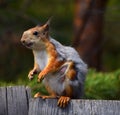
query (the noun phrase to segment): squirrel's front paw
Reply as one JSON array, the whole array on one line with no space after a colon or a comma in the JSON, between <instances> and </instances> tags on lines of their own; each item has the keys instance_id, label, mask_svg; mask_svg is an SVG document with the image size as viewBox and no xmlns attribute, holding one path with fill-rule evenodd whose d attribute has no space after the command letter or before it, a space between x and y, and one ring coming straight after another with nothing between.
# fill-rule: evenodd
<instances>
[{"instance_id":1,"label":"squirrel's front paw","mask_svg":"<svg viewBox=\"0 0 120 115\"><path fill-rule=\"evenodd\" d=\"M45 74L41 72L38 77L38 82L41 82L44 78Z\"/></svg>"},{"instance_id":2,"label":"squirrel's front paw","mask_svg":"<svg viewBox=\"0 0 120 115\"><path fill-rule=\"evenodd\" d=\"M35 71L31 70L28 75L29 80L32 80L33 78L34 72Z\"/></svg>"}]
</instances>

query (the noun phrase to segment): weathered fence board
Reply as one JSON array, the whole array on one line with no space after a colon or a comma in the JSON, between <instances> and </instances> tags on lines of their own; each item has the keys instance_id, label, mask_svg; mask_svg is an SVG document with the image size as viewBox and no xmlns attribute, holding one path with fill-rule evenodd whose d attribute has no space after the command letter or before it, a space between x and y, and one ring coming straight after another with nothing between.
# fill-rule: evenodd
<instances>
[{"instance_id":1,"label":"weathered fence board","mask_svg":"<svg viewBox=\"0 0 120 115\"><path fill-rule=\"evenodd\" d=\"M48 99L44 100L40 98L35 98L37 99L31 98L31 91L29 87L19 86L13 86L11 87L1 87L0 90L0 115L120 115L120 101L104 100L71 100L69 104L66 108L61 108L57 106L57 99Z\"/></svg>"},{"instance_id":2,"label":"weathered fence board","mask_svg":"<svg viewBox=\"0 0 120 115\"><path fill-rule=\"evenodd\" d=\"M38 99L30 99L29 106L29 115L120 115L120 101L112 101L108 100L110 101L104 100L71 100L71 101L67 107L63 109L64 108L61 108L57 107L57 99L48 99L44 100L40 98L36 98Z\"/></svg>"},{"instance_id":3,"label":"weathered fence board","mask_svg":"<svg viewBox=\"0 0 120 115\"><path fill-rule=\"evenodd\" d=\"M6 106L7 102L6 97L6 92L7 92L5 87L1 87L0 90L0 115L7 115L7 110L6 112L7 106L7 104Z\"/></svg>"},{"instance_id":4,"label":"weathered fence board","mask_svg":"<svg viewBox=\"0 0 120 115\"><path fill-rule=\"evenodd\" d=\"M0 115L27 115L28 113L28 104L29 102L27 94L29 94L26 92L29 92L29 89L27 89L23 86L15 86L13 87L6 87L8 88L1 87L0 90Z\"/></svg>"}]
</instances>

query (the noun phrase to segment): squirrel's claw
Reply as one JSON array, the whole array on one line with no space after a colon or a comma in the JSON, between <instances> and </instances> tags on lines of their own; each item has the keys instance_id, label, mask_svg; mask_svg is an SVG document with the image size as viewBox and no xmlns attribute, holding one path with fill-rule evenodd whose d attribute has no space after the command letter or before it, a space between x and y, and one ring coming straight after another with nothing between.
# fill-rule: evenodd
<instances>
[{"instance_id":1,"label":"squirrel's claw","mask_svg":"<svg viewBox=\"0 0 120 115\"><path fill-rule=\"evenodd\" d=\"M31 70L28 75L29 80L32 80L33 78L33 72Z\"/></svg>"},{"instance_id":2,"label":"squirrel's claw","mask_svg":"<svg viewBox=\"0 0 120 115\"><path fill-rule=\"evenodd\" d=\"M38 78L37 82L42 82L43 79L40 79Z\"/></svg>"},{"instance_id":3,"label":"squirrel's claw","mask_svg":"<svg viewBox=\"0 0 120 115\"><path fill-rule=\"evenodd\" d=\"M35 74L37 74L37 70L35 69L34 69L30 71L28 75L29 80L32 80Z\"/></svg>"},{"instance_id":4,"label":"squirrel's claw","mask_svg":"<svg viewBox=\"0 0 120 115\"><path fill-rule=\"evenodd\" d=\"M38 82L41 82L44 78L46 74L46 73L42 71L38 76Z\"/></svg>"},{"instance_id":5,"label":"squirrel's claw","mask_svg":"<svg viewBox=\"0 0 120 115\"><path fill-rule=\"evenodd\" d=\"M63 107L63 108L67 106L70 100L70 97L62 96L61 96L58 101L58 106Z\"/></svg>"},{"instance_id":6,"label":"squirrel's claw","mask_svg":"<svg viewBox=\"0 0 120 115\"><path fill-rule=\"evenodd\" d=\"M45 78L43 77L42 76L39 80L39 77L37 81L39 82L43 82L41 81Z\"/></svg>"},{"instance_id":7,"label":"squirrel's claw","mask_svg":"<svg viewBox=\"0 0 120 115\"><path fill-rule=\"evenodd\" d=\"M39 75L38 78L38 82L41 82L44 78L44 76L43 75Z\"/></svg>"},{"instance_id":8,"label":"squirrel's claw","mask_svg":"<svg viewBox=\"0 0 120 115\"><path fill-rule=\"evenodd\" d=\"M33 78L33 76L29 76L29 80L32 80Z\"/></svg>"}]
</instances>

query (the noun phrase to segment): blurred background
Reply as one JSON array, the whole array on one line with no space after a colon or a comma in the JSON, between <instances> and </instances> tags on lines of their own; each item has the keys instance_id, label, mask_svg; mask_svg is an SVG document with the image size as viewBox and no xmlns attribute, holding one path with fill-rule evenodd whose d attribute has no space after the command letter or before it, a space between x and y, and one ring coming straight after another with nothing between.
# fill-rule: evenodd
<instances>
[{"instance_id":1,"label":"blurred background","mask_svg":"<svg viewBox=\"0 0 120 115\"><path fill-rule=\"evenodd\" d=\"M21 84L30 85L33 89L33 90L38 88L35 81L31 82L28 81L27 75L29 71L33 66L33 58L32 51L24 47L20 42L21 37L23 32L28 29L37 25L38 24L43 24L50 18L48 17L54 16L51 22L51 26L50 33L51 31L51 36L65 45L72 46L78 51L81 57L88 65L89 69L85 85L85 98L104 99L120 99L120 54L120 39L119 41L120 33L120 0L48 0L44 1L36 0L0 0L0 86L11 84Z\"/></svg>"}]
</instances>

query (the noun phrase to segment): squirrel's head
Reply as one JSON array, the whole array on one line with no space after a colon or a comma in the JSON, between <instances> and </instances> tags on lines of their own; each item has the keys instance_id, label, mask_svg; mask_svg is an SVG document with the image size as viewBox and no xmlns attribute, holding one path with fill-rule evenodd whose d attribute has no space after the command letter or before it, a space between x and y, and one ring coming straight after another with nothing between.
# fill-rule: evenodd
<instances>
[{"instance_id":1,"label":"squirrel's head","mask_svg":"<svg viewBox=\"0 0 120 115\"><path fill-rule=\"evenodd\" d=\"M50 19L45 23L45 24L41 26L37 26L28 30L23 33L21 40L22 44L26 46L27 48L34 49L40 49L44 47L45 47L45 42L48 41L49 37L49 33Z\"/></svg>"}]
</instances>

